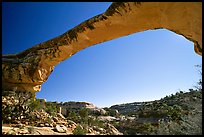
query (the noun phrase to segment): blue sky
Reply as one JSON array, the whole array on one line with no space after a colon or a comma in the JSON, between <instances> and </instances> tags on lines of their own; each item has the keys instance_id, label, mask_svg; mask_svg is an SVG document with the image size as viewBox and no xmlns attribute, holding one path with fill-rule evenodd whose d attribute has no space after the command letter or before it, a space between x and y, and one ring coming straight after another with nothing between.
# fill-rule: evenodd
<instances>
[{"instance_id":1,"label":"blue sky","mask_svg":"<svg viewBox=\"0 0 204 137\"><path fill-rule=\"evenodd\" d=\"M180 90L187 90L195 85L200 77L195 65L202 63L202 57L195 53L193 47L193 43L183 37L165 29L151 30L130 35L92 46L81 51L56 66L53 72L48 79L42 86L41 91L36 94L37 98L44 98L48 101L87 101L92 103L99 107L108 107L117 104L141 101L149 101L159 99L167 95L173 94ZM2 54L12 54L20 52L35 45L48 40L62 34L72 28L84 21L96 15L103 13L111 4L111 2L43 2L38 3L28 2L2 2Z\"/></svg>"}]
</instances>

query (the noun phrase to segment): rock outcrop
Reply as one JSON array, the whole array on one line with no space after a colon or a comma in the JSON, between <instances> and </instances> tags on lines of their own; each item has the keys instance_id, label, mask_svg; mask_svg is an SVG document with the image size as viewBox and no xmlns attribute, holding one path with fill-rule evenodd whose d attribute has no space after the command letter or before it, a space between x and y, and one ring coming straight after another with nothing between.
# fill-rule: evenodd
<instances>
[{"instance_id":1,"label":"rock outcrop","mask_svg":"<svg viewBox=\"0 0 204 137\"><path fill-rule=\"evenodd\" d=\"M64 102L64 103L59 105L61 108L61 112L63 115L67 115L67 112L71 110L79 110L83 108L89 109L92 113L103 115L107 114L106 113L106 112L103 108L99 108L97 107L93 104L89 102L76 102L70 101L72 102Z\"/></svg>"},{"instance_id":2,"label":"rock outcrop","mask_svg":"<svg viewBox=\"0 0 204 137\"><path fill-rule=\"evenodd\" d=\"M93 104L89 102L80 102L68 101L70 102L65 102L61 105L60 105L62 108L73 109L87 108L92 109L97 107Z\"/></svg>"},{"instance_id":3,"label":"rock outcrop","mask_svg":"<svg viewBox=\"0 0 204 137\"><path fill-rule=\"evenodd\" d=\"M202 56L202 2L115 2L103 13L85 21L60 36L39 44L20 53L12 55L2 55L2 80L3 90L29 91L36 92L40 91L42 84L46 81L56 65L79 51L96 44L131 34L147 30L164 28L183 36L194 43L194 49L196 53Z\"/></svg>"}]
</instances>

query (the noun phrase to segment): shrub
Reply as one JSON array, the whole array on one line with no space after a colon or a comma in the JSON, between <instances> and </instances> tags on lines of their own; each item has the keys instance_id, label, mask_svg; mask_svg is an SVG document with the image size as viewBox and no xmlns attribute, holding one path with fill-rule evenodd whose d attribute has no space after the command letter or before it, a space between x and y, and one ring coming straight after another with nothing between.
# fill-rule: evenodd
<instances>
[{"instance_id":1,"label":"shrub","mask_svg":"<svg viewBox=\"0 0 204 137\"><path fill-rule=\"evenodd\" d=\"M68 115L68 119L73 121L77 123L79 123L80 122L78 117L76 113L73 111L71 111Z\"/></svg>"},{"instance_id":2,"label":"shrub","mask_svg":"<svg viewBox=\"0 0 204 137\"><path fill-rule=\"evenodd\" d=\"M13 91L3 91L3 94L6 99L6 102L2 102L3 104L2 111L2 115L3 119L2 120L7 123L14 123L16 119L21 119L23 115L24 119L29 117L29 112L31 111L29 106L34 99L35 97L35 93L31 92L27 92Z\"/></svg>"},{"instance_id":3,"label":"shrub","mask_svg":"<svg viewBox=\"0 0 204 137\"><path fill-rule=\"evenodd\" d=\"M54 116L57 112L58 108L57 104L56 104L52 102L46 102L45 105L45 111L51 115Z\"/></svg>"},{"instance_id":4,"label":"shrub","mask_svg":"<svg viewBox=\"0 0 204 137\"><path fill-rule=\"evenodd\" d=\"M88 109L84 108L80 110L79 111L79 115L83 118L87 118L88 116Z\"/></svg>"},{"instance_id":5,"label":"shrub","mask_svg":"<svg viewBox=\"0 0 204 137\"><path fill-rule=\"evenodd\" d=\"M85 135L86 134L86 130L82 128L82 127L78 125L73 131L73 135Z\"/></svg>"},{"instance_id":6,"label":"shrub","mask_svg":"<svg viewBox=\"0 0 204 137\"><path fill-rule=\"evenodd\" d=\"M29 106L30 110L32 111L37 110L41 110L43 108L42 105L41 105L39 100L37 98L36 100L32 100Z\"/></svg>"}]
</instances>

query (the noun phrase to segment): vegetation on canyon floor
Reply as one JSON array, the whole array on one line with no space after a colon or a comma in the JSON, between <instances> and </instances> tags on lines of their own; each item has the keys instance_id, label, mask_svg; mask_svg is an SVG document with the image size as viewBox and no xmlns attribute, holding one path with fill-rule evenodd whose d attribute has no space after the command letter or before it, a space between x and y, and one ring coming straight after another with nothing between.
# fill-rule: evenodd
<instances>
[{"instance_id":1,"label":"vegetation on canyon floor","mask_svg":"<svg viewBox=\"0 0 204 137\"><path fill-rule=\"evenodd\" d=\"M62 115L59 111L61 106L69 104L78 104L75 102L60 103L56 102L47 102L43 99L36 99L35 94L31 92L2 91L2 125L9 124L12 126L18 125L25 126L25 125L29 126L26 134L34 134L34 127L52 127L54 131L65 133L69 128L71 134L78 135L92 134L115 135L202 135L202 79L199 79L199 81L195 87L187 92L183 91L178 92L165 97L158 100L146 102L138 102L116 105L113 106L95 110L89 108L83 107L68 109L66 110L66 114ZM2 134L21 134L13 131ZM202 75L201 71L198 72ZM23 135L25 133L21 131ZM82 104L86 102L81 102Z\"/></svg>"}]
</instances>

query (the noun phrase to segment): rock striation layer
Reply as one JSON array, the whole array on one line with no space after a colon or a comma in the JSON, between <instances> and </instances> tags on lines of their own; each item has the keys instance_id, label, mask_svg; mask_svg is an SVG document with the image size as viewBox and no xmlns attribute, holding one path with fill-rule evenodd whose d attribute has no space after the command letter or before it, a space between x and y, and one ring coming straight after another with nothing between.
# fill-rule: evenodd
<instances>
[{"instance_id":1,"label":"rock striation layer","mask_svg":"<svg viewBox=\"0 0 204 137\"><path fill-rule=\"evenodd\" d=\"M79 51L91 46L110 40L131 34L147 30L164 28L165 29L170 30L178 34L183 36L194 43L194 49L196 53L202 56L202 2L115 2L103 13L85 21L63 34L57 37L32 47L20 53L12 55L2 55L2 85L3 90L29 91L36 92L40 91L42 84L46 81L56 65Z\"/></svg>"}]
</instances>

